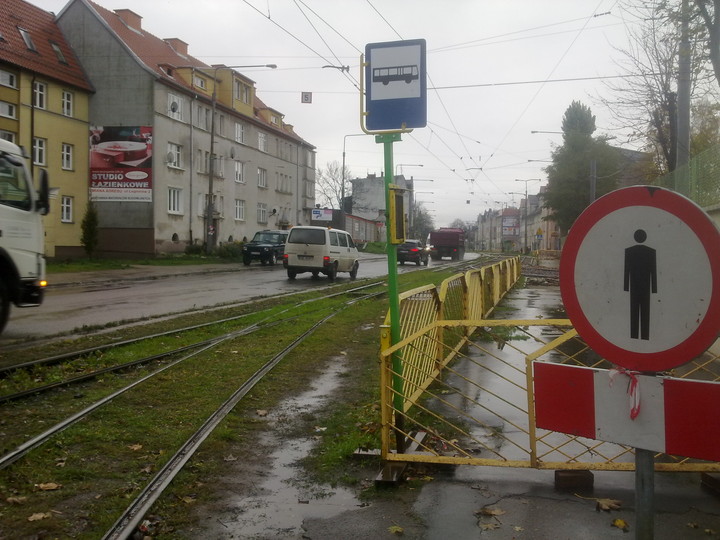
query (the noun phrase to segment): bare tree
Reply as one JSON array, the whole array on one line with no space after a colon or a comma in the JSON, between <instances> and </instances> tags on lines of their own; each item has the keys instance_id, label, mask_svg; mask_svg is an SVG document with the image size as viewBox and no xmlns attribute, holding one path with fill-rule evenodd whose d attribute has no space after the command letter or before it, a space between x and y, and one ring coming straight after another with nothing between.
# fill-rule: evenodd
<instances>
[{"instance_id":1,"label":"bare tree","mask_svg":"<svg viewBox=\"0 0 720 540\"><path fill-rule=\"evenodd\" d=\"M702 20L707 33L707 40L708 44L707 51L710 63L712 64L714 74L717 83L720 84L720 0L695 0L695 4Z\"/></svg>"},{"instance_id":2,"label":"bare tree","mask_svg":"<svg viewBox=\"0 0 720 540\"><path fill-rule=\"evenodd\" d=\"M342 197L344 193L346 199L351 196L351 184L347 181L350 177L350 173L346 166L343 176L343 168L337 161L327 162L325 168L317 169L316 180L316 188L317 202L322 206L338 209L342 209ZM343 194L343 181L345 181L345 189Z\"/></svg>"},{"instance_id":3,"label":"bare tree","mask_svg":"<svg viewBox=\"0 0 720 540\"><path fill-rule=\"evenodd\" d=\"M677 5L663 1L649 3L643 0L626 0L623 5L627 17L641 22L628 30L628 47L616 49L622 54L622 60L617 63L628 76L621 83L611 82L606 84L610 91L611 98L602 98L601 102L610 110L617 125L630 133L628 142L638 142L655 156L656 175L674 169L676 165L677 129L677 78L680 36L679 32L680 12ZM707 95L710 89L706 58L702 45L704 32L696 23L691 30L695 37L691 53L693 67L692 72L692 95L695 102Z\"/></svg>"}]
</instances>

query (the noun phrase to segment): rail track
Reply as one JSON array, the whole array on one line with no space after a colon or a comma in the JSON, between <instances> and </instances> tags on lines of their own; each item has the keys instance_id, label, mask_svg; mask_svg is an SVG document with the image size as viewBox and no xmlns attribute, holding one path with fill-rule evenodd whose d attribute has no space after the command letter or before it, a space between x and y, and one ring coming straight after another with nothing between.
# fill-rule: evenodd
<instances>
[{"instance_id":1,"label":"rail track","mask_svg":"<svg viewBox=\"0 0 720 540\"><path fill-rule=\"evenodd\" d=\"M238 348L251 336L282 327L283 335L289 336L289 342L278 340L274 347L276 351L269 360L262 362L245 380L238 380L236 389L204 419L200 427L193 431L135 497L102 538L128 538L136 531L145 514L202 443L237 404L292 351L305 342L315 331L334 317L360 302L372 300L387 293L381 283L371 283L347 290L309 299L280 309L269 309L256 321L238 328L222 331L212 337L146 357L138 358L51 383L33 386L22 391L0 397L0 405L6 407L30 400L34 409L53 406L45 399L62 388L95 386L93 382L116 371L125 372L124 376L131 380L106 395L54 422L52 426L37 434L26 434L26 440L0 456L0 472L10 471L25 458L45 447L69 428L99 414L112 403L115 407L134 390L153 387L153 380L165 377L185 364L212 355L213 351L229 343ZM205 331L247 321L248 314L201 325L196 325L144 337L44 358L3 370L2 376L7 377L18 371L36 372L59 364L70 364L88 356L131 347L144 341L175 336L196 331L200 328ZM147 373L136 373L138 366L142 366ZM0 525L0 538L4 531Z\"/></svg>"}]
</instances>

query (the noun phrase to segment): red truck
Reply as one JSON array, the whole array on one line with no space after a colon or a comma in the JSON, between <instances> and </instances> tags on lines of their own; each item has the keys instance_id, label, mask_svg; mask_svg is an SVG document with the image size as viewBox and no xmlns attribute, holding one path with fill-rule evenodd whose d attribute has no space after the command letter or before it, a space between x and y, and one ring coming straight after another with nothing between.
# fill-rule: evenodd
<instances>
[{"instance_id":1,"label":"red truck","mask_svg":"<svg viewBox=\"0 0 720 540\"><path fill-rule=\"evenodd\" d=\"M444 257L449 257L454 261L463 260L465 252L465 233L463 229L457 228L441 228L437 230L429 233L427 244L430 248L430 256L432 260L438 260Z\"/></svg>"}]
</instances>

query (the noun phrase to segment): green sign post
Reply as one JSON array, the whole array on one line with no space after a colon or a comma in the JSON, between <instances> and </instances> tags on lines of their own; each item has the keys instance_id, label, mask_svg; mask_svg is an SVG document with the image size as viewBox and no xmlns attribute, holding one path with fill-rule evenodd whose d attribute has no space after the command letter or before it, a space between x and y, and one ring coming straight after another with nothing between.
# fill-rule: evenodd
<instances>
[{"instance_id":1,"label":"green sign post","mask_svg":"<svg viewBox=\"0 0 720 540\"><path fill-rule=\"evenodd\" d=\"M425 39L402 41L368 44L366 48L367 64L361 55L361 126L364 132L375 135L376 143L384 145L384 177L386 220L386 237L388 268L388 285L390 320L390 336L391 346L400 342L400 312L396 244L405 241L405 217L401 194L393 183L393 143L401 141L401 134L426 125L426 50ZM401 352L394 352L391 359L393 372L392 380L393 402L395 413L396 444L398 452L405 452L404 418L402 414L404 403L403 365ZM364 94L366 110L362 111L362 98Z\"/></svg>"}]
</instances>

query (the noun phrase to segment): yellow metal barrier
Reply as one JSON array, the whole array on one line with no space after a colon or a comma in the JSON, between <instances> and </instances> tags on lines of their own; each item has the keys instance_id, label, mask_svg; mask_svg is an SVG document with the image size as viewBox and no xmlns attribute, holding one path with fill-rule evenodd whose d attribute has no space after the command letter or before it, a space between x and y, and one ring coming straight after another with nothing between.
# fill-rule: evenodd
<instances>
[{"instance_id":1,"label":"yellow metal barrier","mask_svg":"<svg viewBox=\"0 0 720 540\"><path fill-rule=\"evenodd\" d=\"M383 328L381 350L382 456L386 461L439 463L553 469L634 470L633 448L541 429L535 426L532 361L543 361L606 368L611 365L588 348L566 319L540 318L521 320L490 319L489 315L520 277L520 268L518 259L509 259L478 270L450 277L440 287L426 286L402 294L400 298L401 322L401 341L391 347L388 327ZM694 361L671 372L671 376L716 381L720 380L720 345ZM661 454L657 454L655 470L690 471L720 471L720 464ZM390 358L396 350L402 358L400 373L394 372ZM393 407L399 402L403 403L400 411Z\"/></svg>"}]
</instances>

